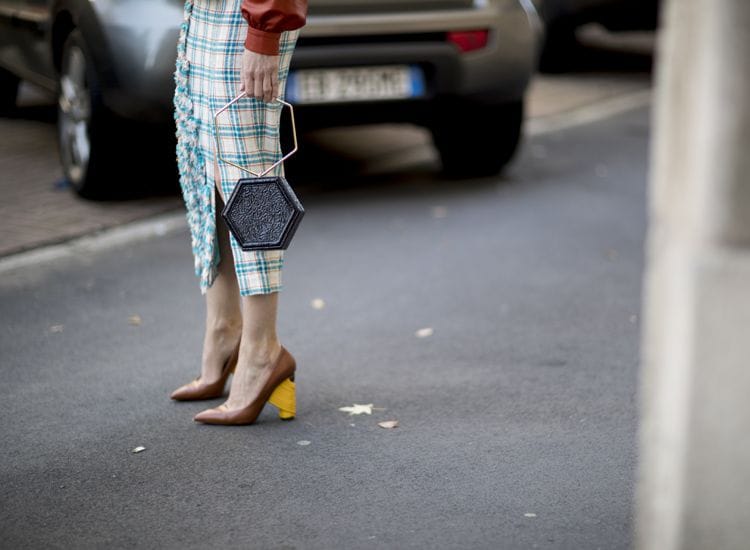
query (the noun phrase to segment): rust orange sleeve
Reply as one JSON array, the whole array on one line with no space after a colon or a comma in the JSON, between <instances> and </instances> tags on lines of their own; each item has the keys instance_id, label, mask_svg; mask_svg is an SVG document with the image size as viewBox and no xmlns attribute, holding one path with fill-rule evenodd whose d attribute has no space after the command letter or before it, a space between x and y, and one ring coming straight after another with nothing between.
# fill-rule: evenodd
<instances>
[{"instance_id":1,"label":"rust orange sleeve","mask_svg":"<svg viewBox=\"0 0 750 550\"><path fill-rule=\"evenodd\" d=\"M265 55L278 55L280 35L283 31L294 30L303 27L306 21L308 3L307 0L242 0L241 9L242 15L249 25L244 45L246 49Z\"/></svg>"}]
</instances>

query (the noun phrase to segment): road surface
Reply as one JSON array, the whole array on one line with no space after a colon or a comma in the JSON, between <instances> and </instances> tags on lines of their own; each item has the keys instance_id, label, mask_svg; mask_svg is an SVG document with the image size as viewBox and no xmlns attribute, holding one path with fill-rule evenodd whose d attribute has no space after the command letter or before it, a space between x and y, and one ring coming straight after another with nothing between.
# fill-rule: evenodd
<instances>
[{"instance_id":1,"label":"road surface","mask_svg":"<svg viewBox=\"0 0 750 550\"><path fill-rule=\"evenodd\" d=\"M519 548L609 549L630 547L636 448L638 344L649 124L647 108L531 138L502 178L453 182L439 180L430 169L369 180L361 185L301 192L307 213L286 257L279 321L281 340L297 358L298 418L281 423L268 405L255 425L231 428L193 424L194 413L222 401L175 403L168 392L198 374L203 310L186 231L4 273L0 281L1 429L0 535L7 548ZM374 414L350 416L338 407L374 403ZM398 428L382 429L378 421L398 419Z\"/></svg>"}]
</instances>

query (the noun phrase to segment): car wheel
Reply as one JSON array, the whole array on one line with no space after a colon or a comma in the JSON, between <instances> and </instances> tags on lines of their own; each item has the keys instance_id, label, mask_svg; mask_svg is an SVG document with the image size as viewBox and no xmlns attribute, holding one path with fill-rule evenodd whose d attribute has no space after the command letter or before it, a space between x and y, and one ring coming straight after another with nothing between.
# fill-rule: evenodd
<instances>
[{"instance_id":1,"label":"car wheel","mask_svg":"<svg viewBox=\"0 0 750 550\"><path fill-rule=\"evenodd\" d=\"M20 80L16 75L0 67L0 114L8 114L15 110Z\"/></svg>"},{"instance_id":2,"label":"car wheel","mask_svg":"<svg viewBox=\"0 0 750 550\"><path fill-rule=\"evenodd\" d=\"M520 140L523 118L523 101L491 105L473 103L453 104L443 107L431 127L435 145L440 154L444 174L453 178L494 176L512 159Z\"/></svg>"},{"instance_id":3,"label":"car wheel","mask_svg":"<svg viewBox=\"0 0 750 550\"><path fill-rule=\"evenodd\" d=\"M108 139L106 131L116 135L114 127L115 118L110 114L102 103L100 86L90 53L82 35L78 30L74 30L67 38L63 46L59 79L58 120L58 143L64 174L75 192L86 198L103 198L112 194L113 190L105 175L105 168L114 166L109 160L114 157L114 148Z\"/></svg>"}]
</instances>

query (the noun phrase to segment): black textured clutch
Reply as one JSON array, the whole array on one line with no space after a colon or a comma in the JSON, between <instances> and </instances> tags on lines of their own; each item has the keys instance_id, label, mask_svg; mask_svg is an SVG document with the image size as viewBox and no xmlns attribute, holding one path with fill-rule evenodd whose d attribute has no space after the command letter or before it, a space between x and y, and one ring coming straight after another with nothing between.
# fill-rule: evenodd
<instances>
[{"instance_id":1,"label":"black textured clutch","mask_svg":"<svg viewBox=\"0 0 750 550\"><path fill-rule=\"evenodd\" d=\"M228 227L243 250L286 249L290 242L304 214L304 209L286 179L279 177L240 178L221 213Z\"/></svg>"},{"instance_id":2,"label":"black textured clutch","mask_svg":"<svg viewBox=\"0 0 750 550\"><path fill-rule=\"evenodd\" d=\"M304 208L286 179L281 176L265 176L298 150L293 108L289 103L277 98L276 100L289 108L294 144L294 148L266 170L259 174L221 158L218 125L216 125L217 149L219 159L252 175L252 178L241 178L236 184L221 213L230 231L243 250L287 249L304 214ZM214 120L234 103L246 96L243 92L216 113Z\"/></svg>"}]
</instances>

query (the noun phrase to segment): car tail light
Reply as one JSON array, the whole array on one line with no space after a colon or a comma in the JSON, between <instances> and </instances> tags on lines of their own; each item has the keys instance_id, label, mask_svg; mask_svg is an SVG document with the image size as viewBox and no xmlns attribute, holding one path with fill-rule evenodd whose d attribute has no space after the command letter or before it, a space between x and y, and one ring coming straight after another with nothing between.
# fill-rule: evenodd
<instances>
[{"instance_id":1,"label":"car tail light","mask_svg":"<svg viewBox=\"0 0 750 550\"><path fill-rule=\"evenodd\" d=\"M487 44L488 38L488 30L474 30L470 31L465 31L447 32L447 40L458 47L460 51L464 53L484 48Z\"/></svg>"}]
</instances>

